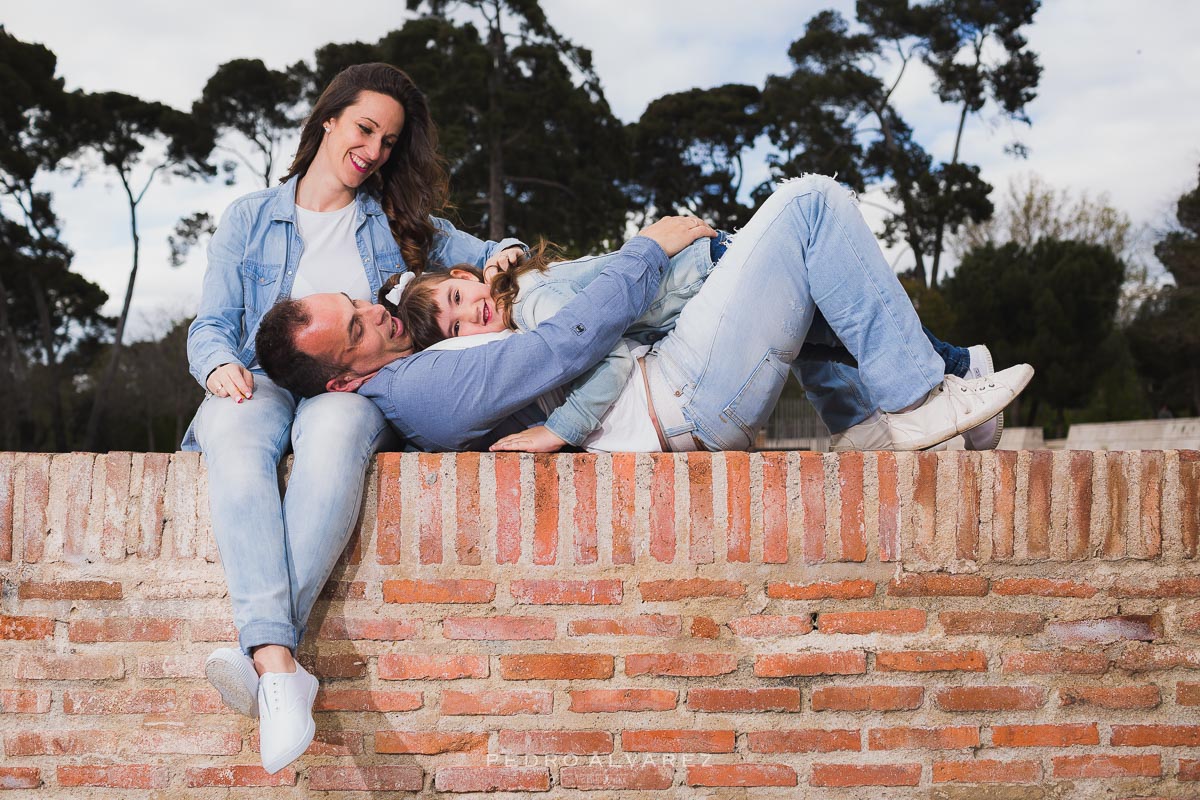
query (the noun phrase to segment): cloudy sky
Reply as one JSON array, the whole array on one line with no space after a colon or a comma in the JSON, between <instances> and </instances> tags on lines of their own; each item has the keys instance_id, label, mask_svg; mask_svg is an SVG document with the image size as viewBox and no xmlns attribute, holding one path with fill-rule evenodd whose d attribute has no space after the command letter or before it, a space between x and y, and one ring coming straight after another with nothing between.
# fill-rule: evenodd
<instances>
[{"instance_id":1,"label":"cloudy sky","mask_svg":"<svg viewBox=\"0 0 1200 800\"><path fill-rule=\"evenodd\" d=\"M970 124L963 143L963 159L978 164L999 194L1014 176L1034 172L1055 186L1096 196L1104 194L1138 224L1160 229L1168 223L1175 198L1196 185L1200 150L1200 3L1188 0L1047 0L1027 35L1044 68L1037 99L1029 106L1032 128L1001 122L990 109ZM187 109L217 65L235 58L260 58L275 69L310 57L316 48L328 42L371 41L405 22L401 0L362 0L352 5L309 0L211 0L184 13L178 4L144 0L59 0L53 4L11 0L0 13L0 24L19 39L43 43L55 53L68 89L117 90ZM737 82L761 85L766 75L790 72L786 52L813 13L830 7L853 17L851 0L542 0L552 24L571 39L591 49L609 102L622 120L635 121L651 100L670 92ZM131 333L144 335L171 317L194 313L205 259L199 252L181 269L167 267L166 237L177 219L200 209L217 215L233 197L257 187L246 177L234 187L179 181L151 186L139 214L143 247ZM100 174L48 180L68 243L76 252L75 268L108 290L114 314L125 291L130 255L127 208L119 187ZM918 71L907 74L899 98L902 112L936 158L949 159L957 117L929 92L927 77ZM1021 162L1004 155L1004 146L1016 138L1031 148L1030 158ZM766 173L760 165L748 182L752 186Z\"/></svg>"}]
</instances>

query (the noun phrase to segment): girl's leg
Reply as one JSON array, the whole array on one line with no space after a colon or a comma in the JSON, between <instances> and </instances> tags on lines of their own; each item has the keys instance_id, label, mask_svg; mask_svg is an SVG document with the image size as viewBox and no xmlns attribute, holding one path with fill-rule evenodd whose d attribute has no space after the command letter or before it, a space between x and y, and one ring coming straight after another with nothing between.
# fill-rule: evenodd
<instances>
[{"instance_id":1,"label":"girl's leg","mask_svg":"<svg viewBox=\"0 0 1200 800\"><path fill-rule=\"evenodd\" d=\"M857 361L863 382L871 388L871 401L886 411L898 411L920 401L943 380L943 364L922 333L917 315L847 191L830 179L812 176L783 184L737 236L696 297L683 309L676 327L657 347L661 368L695 434L711 449L746 449L773 408L791 364L806 339L817 308ZM843 430L855 422L854 414L831 400L817 398L817 410L831 431Z\"/></svg>"},{"instance_id":2,"label":"girl's leg","mask_svg":"<svg viewBox=\"0 0 1200 800\"><path fill-rule=\"evenodd\" d=\"M352 393L328 393L301 401L292 429L294 458L285 496L283 510L289 552L292 618L297 644L303 636L312 607L344 548L356 523L362 499L365 472L372 455L392 434L382 414L370 400Z\"/></svg>"},{"instance_id":3,"label":"girl's leg","mask_svg":"<svg viewBox=\"0 0 1200 800\"><path fill-rule=\"evenodd\" d=\"M292 395L261 375L255 375L254 397L239 404L231 398L207 397L199 411L196 432L207 464L212 528L221 556L241 648L247 654L258 645L277 644L293 649L297 640L289 582L289 556L286 544L278 480L278 463L286 446L295 408Z\"/></svg>"}]
</instances>

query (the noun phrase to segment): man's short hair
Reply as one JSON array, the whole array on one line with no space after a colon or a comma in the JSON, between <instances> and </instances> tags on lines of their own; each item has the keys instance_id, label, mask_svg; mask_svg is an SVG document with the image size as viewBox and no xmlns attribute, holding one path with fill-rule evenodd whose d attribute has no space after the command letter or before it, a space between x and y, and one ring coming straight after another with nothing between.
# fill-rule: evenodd
<instances>
[{"instance_id":1,"label":"man's short hair","mask_svg":"<svg viewBox=\"0 0 1200 800\"><path fill-rule=\"evenodd\" d=\"M255 338L258 361L268 376L277 384L304 397L310 397L326 392L327 383L344 371L340 365L325 363L300 350L295 343L299 332L311 323L311 317L298 300L288 299L275 304L262 318Z\"/></svg>"}]
</instances>

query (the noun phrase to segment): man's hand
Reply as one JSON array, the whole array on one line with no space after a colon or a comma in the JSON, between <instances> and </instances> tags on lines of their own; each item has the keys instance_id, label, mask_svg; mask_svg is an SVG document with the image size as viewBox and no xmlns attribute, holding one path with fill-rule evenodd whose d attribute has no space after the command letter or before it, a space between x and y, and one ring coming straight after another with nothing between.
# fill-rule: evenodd
<instances>
[{"instance_id":1,"label":"man's hand","mask_svg":"<svg viewBox=\"0 0 1200 800\"><path fill-rule=\"evenodd\" d=\"M512 246L495 254L484 263L484 278L485 282L490 282L492 275L496 272L506 270L518 261L523 254L523 249L519 246Z\"/></svg>"},{"instance_id":2,"label":"man's hand","mask_svg":"<svg viewBox=\"0 0 1200 800\"><path fill-rule=\"evenodd\" d=\"M211 372L206 383L209 392L218 397L224 397L231 396L236 397L239 403L252 396L254 384L253 374L239 363L226 363Z\"/></svg>"},{"instance_id":3,"label":"man's hand","mask_svg":"<svg viewBox=\"0 0 1200 800\"><path fill-rule=\"evenodd\" d=\"M702 237L715 238L718 232L701 220L694 217L670 216L661 219L642 230L639 235L648 237L660 245L669 257L673 257L697 239Z\"/></svg>"},{"instance_id":4,"label":"man's hand","mask_svg":"<svg viewBox=\"0 0 1200 800\"><path fill-rule=\"evenodd\" d=\"M490 446L490 451L515 451L549 453L556 452L568 444L544 426L536 426L521 432L504 437Z\"/></svg>"}]
</instances>

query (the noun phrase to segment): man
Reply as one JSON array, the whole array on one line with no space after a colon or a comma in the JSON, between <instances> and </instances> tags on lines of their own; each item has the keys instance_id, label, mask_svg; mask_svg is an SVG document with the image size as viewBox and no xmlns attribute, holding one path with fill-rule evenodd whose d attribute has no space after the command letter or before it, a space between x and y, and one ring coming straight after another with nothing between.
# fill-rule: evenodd
<instances>
[{"instance_id":1,"label":"man","mask_svg":"<svg viewBox=\"0 0 1200 800\"><path fill-rule=\"evenodd\" d=\"M919 320L846 192L831 180L815 176L784 184L741 233L712 276L682 314L673 337L690 340L674 348L674 394L681 408L665 409L676 422L672 435L692 432L710 449L748 446L753 430L770 412L789 367L796 371L830 429L858 448L925 449L992 418L1025 386L1033 372L1027 365L979 381L942 380L943 365L921 332ZM542 421L533 401L544 392L567 383L603 357L652 300L668 257L699 237L716 235L710 227L692 218L667 218L647 228L611 257L607 269L557 315L534 331L466 350L413 352L401 324L383 309L336 295L317 295L278 304L264 319L258 335L258 355L266 371L280 384L306 395L327 391L356 391L374 400L407 442L424 450L483 449L498 438ZM796 360L796 355L810 334L817 309L858 361L862 377ZM735 414L723 402L739 403ZM683 363L698 352L695 366Z\"/></svg>"}]
</instances>

